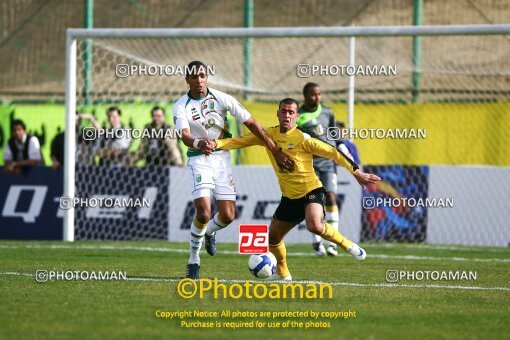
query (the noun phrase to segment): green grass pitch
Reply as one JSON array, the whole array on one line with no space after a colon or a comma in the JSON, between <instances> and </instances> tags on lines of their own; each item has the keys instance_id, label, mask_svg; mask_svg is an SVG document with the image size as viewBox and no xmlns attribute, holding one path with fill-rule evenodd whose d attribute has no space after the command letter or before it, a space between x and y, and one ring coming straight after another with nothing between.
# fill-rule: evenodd
<instances>
[{"instance_id":1,"label":"green grass pitch","mask_svg":"<svg viewBox=\"0 0 510 340\"><path fill-rule=\"evenodd\" d=\"M203 299L184 299L177 294L177 280L183 276L187 259L187 245L183 243L151 242L29 242L1 241L0 249L0 338L106 338L235 339L329 339L348 338L395 339L424 338L473 339L477 338L508 339L510 332L510 248L496 248L393 244L364 244L368 257L362 264L347 255L330 258L317 258L312 255L310 245L288 245L288 264L295 281L310 280L333 283L333 299L215 299L209 294ZM155 316L155 310L168 311L306 311L356 311L356 317L332 320L320 318L323 322L329 322L330 328L284 328L196 329L182 328L180 319L162 319ZM212 258L202 251L202 278L220 278L228 284L252 279L247 267L247 256L236 254L236 244L219 244L220 252ZM126 271L128 281L53 281L37 284L34 273L39 269L51 270L108 271ZM403 281L393 284L386 283L386 270L427 271L477 271L477 281ZM290 320L305 322L310 319L285 318L269 319L256 318L267 322L283 322ZM224 319L219 321L248 322L254 318ZM188 321L210 319L187 318Z\"/></svg>"}]
</instances>

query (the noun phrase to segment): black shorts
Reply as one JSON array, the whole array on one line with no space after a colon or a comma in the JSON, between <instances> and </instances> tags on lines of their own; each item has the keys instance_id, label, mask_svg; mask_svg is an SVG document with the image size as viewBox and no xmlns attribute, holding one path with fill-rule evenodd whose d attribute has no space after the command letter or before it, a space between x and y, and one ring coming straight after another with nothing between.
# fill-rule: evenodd
<instances>
[{"instance_id":1,"label":"black shorts","mask_svg":"<svg viewBox=\"0 0 510 340\"><path fill-rule=\"evenodd\" d=\"M326 211L324 210L325 204L326 190L324 187L320 187L311 191L301 198L295 199L290 199L286 197L282 197L281 201L274 214L273 217L277 220L298 224L305 219L305 214L306 206L310 203L317 203L322 205L324 216Z\"/></svg>"}]
</instances>

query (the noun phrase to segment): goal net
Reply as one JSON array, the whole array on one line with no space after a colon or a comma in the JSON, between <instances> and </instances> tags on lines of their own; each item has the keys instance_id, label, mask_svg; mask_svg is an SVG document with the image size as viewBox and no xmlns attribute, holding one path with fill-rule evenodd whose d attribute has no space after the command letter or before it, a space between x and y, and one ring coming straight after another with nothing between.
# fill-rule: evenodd
<instances>
[{"instance_id":1,"label":"goal net","mask_svg":"<svg viewBox=\"0 0 510 340\"><path fill-rule=\"evenodd\" d=\"M472 30L470 34L448 34L448 28L433 36L423 27L424 34L414 36L391 32L384 36L356 34L354 46L347 33L332 36L308 29L298 36L284 35L285 29L276 29L271 37L264 34L239 36L240 29L215 30L208 37L192 36L185 29L182 36L164 33L138 34L144 30L88 30L75 30L76 55L69 43L71 61L68 88L76 92L67 106L82 114L92 114L100 127L109 127L107 111L111 106L120 107L122 127L143 130L151 121L151 108L158 106L164 109L166 122L172 126L172 104L189 89L183 76L183 67L193 60L200 60L212 68L208 86L235 96L265 128L276 125L277 102L288 96L303 102L302 88L309 81L320 85L323 104L332 108L337 120L345 122L365 170L379 175L384 181L363 191L343 169L338 170L340 226L352 239L364 241L396 241L504 245L510 241L505 225L508 215L504 202L510 198L503 184L510 176L508 166L510 162L510 92L508 85L510 74L510 29L506 34ZM68 112L68 129L75 129L73 151L76 161L67 191L77 197L146 198L152 200L150 207L77 207L67 215L66 224L74 229L66 234L75 239L173 239L170 235L188 227L194 212L185 168L175 164L147 164L143 138L132 137L121 152L108 153L104 149L123 142L118 138L86 140L83 132L93 126L88 115L72 121ZM268 223L280 194L271 173L265 151L259 146L231 152L236 165L234 175L238 187L262 192L238 192L238 218L234 224L242 222ZM231 133L236 136L248 131L230 118ZM296 241L308 242L310 237L300 229ZM246 180L261 184L253 187L242 186ZM354 100L354 108L349 116L349 100ZM187 149L179 142L180 151Z\"/></svg>"}]
</instances>

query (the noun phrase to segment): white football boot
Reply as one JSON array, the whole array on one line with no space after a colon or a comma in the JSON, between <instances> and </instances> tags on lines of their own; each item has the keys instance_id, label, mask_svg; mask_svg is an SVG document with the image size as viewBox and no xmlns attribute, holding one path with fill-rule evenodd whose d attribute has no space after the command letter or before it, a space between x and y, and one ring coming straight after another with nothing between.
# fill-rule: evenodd
<instances>
[{"instance_id":1,"label":"white football boot","mask_svg":"<svg viewBox=\"0 0 510 340\"><path fill-rule=\"evenodd\" d=\"M359 261L363 261L366 257L366 252L363 248L359 247L356 243L352 243L350 247L347 250L355 259Z\"/></svg>"},{"instance_id":2,"label":"white football boot","mask_svg":"<svg viewBox=\"0 0 510 340\"><path fill-rule=\"evenodd\" d=\"M321 257L326 255L326 250L324 246L321 242L316 242L318 243L313 243L313 248L315 255Z\"/></svg>"}]
</instances>

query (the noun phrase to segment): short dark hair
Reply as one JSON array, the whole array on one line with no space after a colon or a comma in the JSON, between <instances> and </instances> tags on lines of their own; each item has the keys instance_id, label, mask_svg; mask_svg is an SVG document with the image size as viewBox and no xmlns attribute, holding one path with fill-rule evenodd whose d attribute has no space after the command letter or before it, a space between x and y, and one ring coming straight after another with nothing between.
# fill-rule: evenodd
<instances>
[{"instance_id":1,"label":"short dark hair","mask_svg":"<svg viewBox=\"0 0 510 340\"><path fill-rule=\"evenodd\" d=\"M306 95L310 89L317 87L319 87L320 86L316 83L310 82L306 84L303 88L303 96L307 96Z\"/></svg>"},{"instance_id":2,"label":"short dark hair","mask_svg":"<svg viewBox=\"0 0 510 340\"><path fill-rule=\"evenodd\" d=\"M194 74L198 74L199 69L200 70L204 70L204 73L205 71L207 75L207 67L203 62L199 61L191 61L187 66L185 70L185 78ZM192 72L193 70L194 72L194 73Z\"/></svg>"},{"instance_id":3,"label":"short dark hair","mask_svg":"<svg viewBox=\"0 0 510 340\"><path fill-rule=\"evenodd\" d=\"M120 117L122 114L120 108L119 108L116 106L112 106L107 109L107 115L109 116L111 112L116 111L117 111Z\"/></svg>"},{"instance_id":4,"label":"short dark hair","mask_svg":"<svg viewBox=\"0 0 510 340\"><path fill-rule=\"evenodd\" d=\"M151 110L151 117L156 110L160 110L164 113L162 114L165 115L165 111L163 107L158 106L154 106Z\"/></svg>"},{"instance_id":5,"label":"short dark hair","mask_svg":"<svg viewBox=\"0 0 510 340\"><path fill-rule=\"evenodd\" d=\"M26 132L26 126L24 122L20 119L14 119L11 124L11 130L16 126L21 126Z\"/></svg>"},{"instance_id":6,"label":"short dark hair","mask_svg":"<svg viewBox=\"0 0 510 340\"><path fill-rule=\"evenodd\" d=\"M298 107L299 109L299 105L298 103L295 99L291 98L286 98L284 99L279 102L279 109L280 109L282 104L295 104L297 109Z\"/></svg>"}]
</instances>

